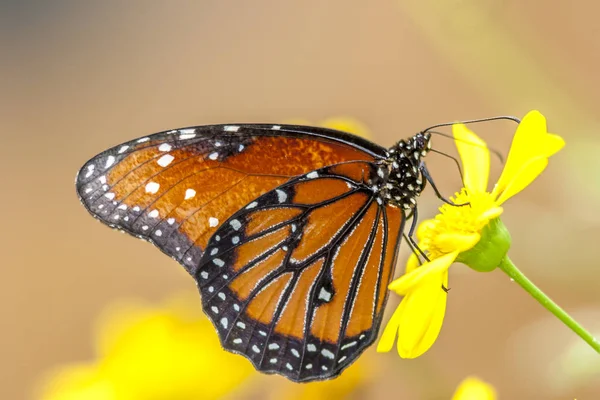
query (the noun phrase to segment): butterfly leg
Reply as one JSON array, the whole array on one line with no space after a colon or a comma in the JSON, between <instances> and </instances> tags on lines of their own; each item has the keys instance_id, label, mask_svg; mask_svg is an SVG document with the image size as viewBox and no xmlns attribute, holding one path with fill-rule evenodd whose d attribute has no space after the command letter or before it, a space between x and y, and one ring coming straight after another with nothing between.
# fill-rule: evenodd
<instances>
[{"instance_id":1,"label":"butterfly leg","mask_svg":"<svg viewBox=\"0 0 600 400\"><path fill-rule=\"evenodd\" d=\"M421 165L419 168L422 174L425 178L427 182L429 182L433 189L437 197L444 202L450 205L455 206L461 206L470 205L470 203L456 204L449 200L444 197L443 196L440 192L435 184L424 163L421 163Z\"/></svg>"},{"instance_id":2,"label":"butterfly leg","mask_svg":"<svg viewBox=\"0 0 600 400\"><path fill-rule=\"evenodd\" d=\"M416 229L418 218L418 212L416 206L406 218L412 218L411 225L408 235L403 233L403 235L409 246L414 254L422 256L428 263L430 260L417 243L414 239L414 232ZM451 288L446 288L442 283L441 289L447 294ZM420 257L417 257L420 265L424 264L423 263Z\"/></svg>"},{"instance_id":3,"label":"butterfly leg","mask_svg":"<svg viewBox=\"0 0 600 400\"><path fill-rule=\"evenodd\" d=\"M414 239L414 234L418 220L418 212L416 207L411 210L411 212L407 218L408 219L412 219L411 226L409 230L408 235L404 234L403 235L411 248L412 252L423 257L426 261L430 261L429 259ZM419 259L420 264L422 264L420 257Z\"/></svg>"}]
</instances>

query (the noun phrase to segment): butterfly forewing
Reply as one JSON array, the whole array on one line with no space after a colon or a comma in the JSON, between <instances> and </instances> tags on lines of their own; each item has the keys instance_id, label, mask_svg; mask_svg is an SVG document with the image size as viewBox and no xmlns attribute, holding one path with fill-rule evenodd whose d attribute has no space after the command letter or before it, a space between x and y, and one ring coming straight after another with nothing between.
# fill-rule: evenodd
<instances>
[{"instance_id":1,"label":"butterfly forewing","mask_svg":"<svg viewBox=\"0 0 600 400\"><path fill-rule=\"evenodd\" d=\"M210 240L220 225L243 206L297 176L328 165L355 160L373 161L382 158L386 150L365 140L328 129L281 125L210 125L162 132L119 145L100 154L86 163L77 176L76 185L81 200L90 213L108 225L153 242L160 249L180 262L189 271L196 267Z\"/></svg>"},{"instance_id":2,"label":"butterfly forewing","mask_svg":"<svg viewBox=\"0 0 600 400\"><path fill-rule=\"evenodd\" d=\"M281 374L295 381L307 381L330 378L337 375L350 364L375 340L381 320L387 285L392 275L399 235L404 222L402 211L383 203L372 189L371 183L376 180L377 165L371 162L349 162L319 169L290 180L252 201L222 224L212 237L198 266L192 271L200 288L204 309L216 326L223 346L228 350L245 355L261 371Z\"/></svg>"}]
</instances>

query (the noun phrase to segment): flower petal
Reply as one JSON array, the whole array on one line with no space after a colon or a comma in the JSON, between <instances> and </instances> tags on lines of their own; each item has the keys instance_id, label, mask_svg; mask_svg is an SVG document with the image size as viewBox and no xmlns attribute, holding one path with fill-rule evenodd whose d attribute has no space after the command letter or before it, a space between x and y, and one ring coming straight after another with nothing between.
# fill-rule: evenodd
<instances>
[{"instance_id":1,"label":"flower petal","mask_svg":"<svg viewBox=\"0 0 600 400\"><path fill-rule=\"evenodd\" d=\"M420 259L417 255L417 253L413 252L409 257L407 261L405 272L405 274L407 274L411 272L416 269L416 268L421 266Z\"/></svg>"},{"instance_id":2,"label":"flower petal","mask_svg":"<svg viewBox=\"0 0 600 400\"><path fill-rule=\"evenodd\" d=\"M442 285L447 285L448 273L446 269L438 275L428 277L424 283L407 294L400 306L400 315L398 323L398 336L397 349L401 358L415 358L421 355L431 347L439 335L445 313L447 295L442 289Z\"/></svg>"},{"instance_id":3,"label":"flower petal","mask_svg":"<svg viewBox=\"0 0 600 400\"><path fill-rule=\"evenodd\" d=\"M467 190L472 193L477 193L486 191L488 182L490 166L490 158L489 151L485 142L463 124L453 124L452 129L456 144L463 166L463 173L464 185Z\"/></svg>"},{"instance_id":4,"label":"flower petal","mask_svg":"<svg viewBox=\"0 0 600 400\"><path fill-rule=\"evenodd\" d=\"M399 305L386 325L384 330L378 343L376 351L381 353L382 352L388 352L392 349L395 339L397 335L400 318L402 311Z\"/></svg>"},{"instance_id":5,"label":"flower petal","mask_svg":"<svg viewBox=\"0 0 600 400\"><path fill-rule=\"evenodd\" d=\"M559 151L564 145L564 141L560 136L547 133L545 117L538 111L530 111L523 119L517 128L506 163L500 178L493 191L494 197L503 192L523 167L527 163L536 158L547 158Z\"/></svg>"},{"instance_id":6,"label":"flower petal","mask_svg":"<svg viewBox=\"0 0 600 400\"><path fill-rule=\"evenodd\" d=\"M437 223L435 219L426 219L428 220L423 220L419 225L416 231L416 236L419 241L422 241L424 237L428 236L428 232L436 227Z\"/></svg>"},{"instance_id":7,"label":"flower petal","mask_svg":"<svg viewBox=\"0 0 600 400\"><path fill-rule=\"evenodd\" d=\"M500 194L497 200L497 204L499 205L503 203L511 197L523 190L526 187L541 174L548 164L548 158L536 158L527 163L518 171Z\"/></svg>"},{"instance_id":8,"label":"flower petal","mask_svg":"<svg viewBox=\"0 0 600 400\"><path fill-rule=\"evenodd\" d=\"M458 251L454 251L454 252L446 254L429 262L424 263L423 265L393 281L388 285L388 289L393 291L401 295L405 295L416 286L420 284L426 277L437 275L448 269L455 260L459 253Z\"/></svg>"},{"instance_id":9,"label":"flower petal","mask_svg":"<svg viewBox=\"0 0 600 400\"><path fill-rule=\"evenodd\" d=\"M468 377L462 381L453 396L451 400L495 400L497 397L495 389L490 385L474 377Z\"/></svg>"},{"instance_id":10,"label":"flower petal","mask_svg":"<svg viewBox=\"0 0 600 400\"><path fill-rule=\"evenodd\" d=\"M480 241L481 237L479 233L463 233L450 232L446 233L440 233L432 239L432 240L437 248L444 252L458 251L459 252L467 251L473 247Z\"/></svg>"}]
</instances>

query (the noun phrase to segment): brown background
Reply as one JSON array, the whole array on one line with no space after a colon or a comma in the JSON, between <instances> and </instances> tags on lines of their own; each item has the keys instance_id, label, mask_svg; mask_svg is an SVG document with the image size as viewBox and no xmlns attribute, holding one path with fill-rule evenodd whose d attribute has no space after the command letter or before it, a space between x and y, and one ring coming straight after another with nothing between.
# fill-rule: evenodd
<instances>
[{"instance_id":1,"label":"brown background","mask_svg":"<svg viewBox=\"0 0 600 400\"><path fill-rule=\"evenodd\" d=\"M600 33L597 21L600 6L595 1L415 0L203 1L10 1L0 4L0 122L1 199L3 222L0 232L2 251L0 358L0 399L29 398L41 374L54 366L93 358L93 325L96 317L111 300L135 296L157 302L178 289L194 290L194 283L180 267L148 244L118 234L97 224L78 203L73 184L76 171L89 157L110 146L150 133L181 126L228 122L272 122L301 117L313 121L347 114L370 126L373 140L386 146L434 123L504 114L524 115L529 109L539 109L548 117L550 130L561 134L568 144L534 185L507 204L504 219L513 236L512 258L525 273L585 325L600 335L600 269L598 263L600 172L597 106L600 101ZM375 380L354 397L448 398L459 380L473 373L495 385L503 399L591 399L600 397L600 356L586 349L566 363L564 357L579 340L499 271L481 275L457 265L451 271L447 318L440 338L431 351L418 360L400 360L395 353L370 356L379 366ZM478 132L499 151L507 152L513 128L508 122L479 127ZM447 194L458 188L456 172L443 158L431 156L428 167ZM439 201L427 190L421 201L421 216L432 216ZM439 138L435 147L452 152L452 144ZM399 260L404 263L408 251L404 247ZM398 300L393 297L388 306L391 311Z\"/></svg>"}]
</instances>

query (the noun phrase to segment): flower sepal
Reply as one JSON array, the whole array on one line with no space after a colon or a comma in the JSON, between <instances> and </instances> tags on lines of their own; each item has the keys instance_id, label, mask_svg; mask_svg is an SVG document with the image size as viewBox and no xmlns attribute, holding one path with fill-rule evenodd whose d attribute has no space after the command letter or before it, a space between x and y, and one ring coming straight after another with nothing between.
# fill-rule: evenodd
<instances>
[{"instance_id":1,"label":"flower sepal","mask_svg":"<svg viewBox=\"0 0 600 400\"><path fill-rule=\"evenodd\" d=\"M472 269L479 272L490 272L496 269L501 263L507 254L511 244L511 237L509 232L506 227L502 222L500 218L494 218L480 231L481 238L475 246L468 250L460 253L456 260L468 266Z\"/></svg>"}]
</instances>

